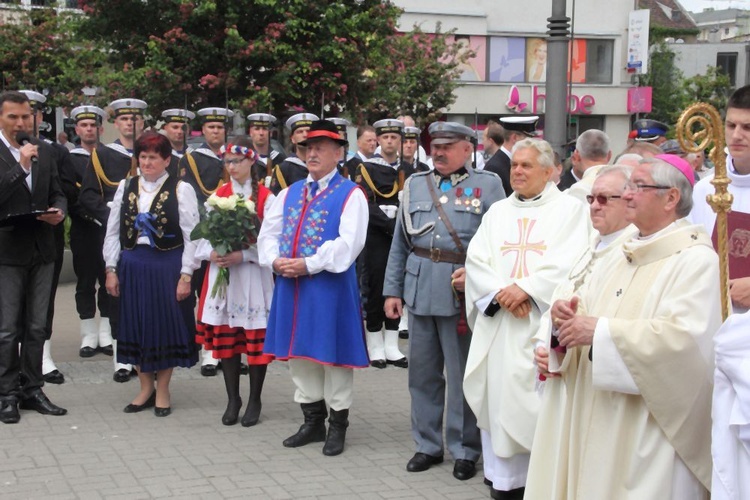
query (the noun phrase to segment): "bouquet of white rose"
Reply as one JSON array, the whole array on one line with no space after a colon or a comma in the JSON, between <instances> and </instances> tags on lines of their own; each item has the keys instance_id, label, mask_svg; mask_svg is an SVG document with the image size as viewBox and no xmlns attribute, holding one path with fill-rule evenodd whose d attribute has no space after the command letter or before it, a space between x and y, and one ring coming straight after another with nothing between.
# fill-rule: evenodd
<instances>
[{"instance_id":1,"label":"bouquet of white rose","mask_svg":"<svg viewBox=\"0 0 750 500\"><path fill-rule=\"evenodd\" d=\"M224 256L232 252L248 248L257 242L257 233L260 223L253 202L235 194L225 197L218 196L214 193L207 199L208 210L204 219L199 222L191 233L191 240L206 239L220 256ZM229 268L220 268L211 290L211 299L218 295L224 298L229 280Z\"/></svg>"}]
</instances>

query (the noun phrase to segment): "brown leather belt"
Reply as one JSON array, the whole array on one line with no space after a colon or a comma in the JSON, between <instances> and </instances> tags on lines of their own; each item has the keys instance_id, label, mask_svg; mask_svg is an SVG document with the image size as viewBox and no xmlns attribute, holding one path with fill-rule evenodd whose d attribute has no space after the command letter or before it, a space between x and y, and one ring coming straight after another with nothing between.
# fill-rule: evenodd
<instances>
[{"instance_id":1,"label":"brown leather belt","mask_svg":"<svg viewBox=\"0 0 750 500\"><path fill-rule=\"evenodd\" d=\"M465 264L466 257L465 253L456 252L438 249L436 248L429 249L417 247L413 247L413 253L419 257L427 258L435 262L443 262L457 264Z\"/></svg>"}]
</instances>

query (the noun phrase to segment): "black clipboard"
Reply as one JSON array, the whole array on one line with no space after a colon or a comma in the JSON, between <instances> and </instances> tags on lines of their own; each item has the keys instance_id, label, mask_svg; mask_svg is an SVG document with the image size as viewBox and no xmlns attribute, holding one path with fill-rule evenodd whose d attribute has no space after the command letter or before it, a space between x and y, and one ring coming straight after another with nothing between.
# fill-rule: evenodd
<instances>
[{"instance_id":1,"label":"black clipboard","mask_svg":"<svg viewBox=\"0 0 750 500\"><path fill-rule=\"evenodd\" d=\"M12 214L0 219L0 227L16 226L23 225L28 225L39 222L36 218L41 215L52 214L57 213L57 210L39 210L26 213L18 214Z\"/></svg>"}]
</instances>

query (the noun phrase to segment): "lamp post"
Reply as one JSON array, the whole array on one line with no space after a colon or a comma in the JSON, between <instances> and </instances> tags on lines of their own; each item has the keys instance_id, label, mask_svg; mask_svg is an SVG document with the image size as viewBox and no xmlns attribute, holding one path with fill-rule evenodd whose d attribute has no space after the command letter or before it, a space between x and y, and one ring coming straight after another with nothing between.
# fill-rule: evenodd
<instances>
[{"instance_id":1,"label":"lamp post","mask_svg":"<svg viewBox=\"0 0 750 500\"><path fill-rule=\"evenodd\" d=\"M566 81L570 27L570 18L566 16L566 0L552 0L552 15L548 19L548 37L547 42L548 54L546 75L544 137L560 155L564 158L564 147L567 141L567 125L566 121L567 95L567 86Z\"/></svg>"}]
</instances>

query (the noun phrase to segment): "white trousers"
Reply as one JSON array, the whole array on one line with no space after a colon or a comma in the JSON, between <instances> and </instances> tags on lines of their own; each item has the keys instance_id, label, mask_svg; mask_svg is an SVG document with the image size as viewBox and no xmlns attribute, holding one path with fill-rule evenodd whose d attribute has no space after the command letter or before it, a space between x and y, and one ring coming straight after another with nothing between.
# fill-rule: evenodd
<instances>
[{"instance_id":1,"label":"white trousers","mask_svg":"<svg viewBox=\"0 0 750 500\"><path fill-rule=\"evenodd\" d=\"M296 388L294 399L296 403L312 403L324 400L331 409L338 411L350 408L352 401L353 375L353 369L320 364L315 362L303 359L290 359L288 362L291 375Z\"/></svg>"},{"instance_id":2,"label":"white trousers","mask_svg":"<svg viewBox=\"0 0 750 500\"><path fill-rule=\"evenodd\" d=\"M484 467L484 474L485 478L492 482L492 486L495 490L508 491L518 488L525 487L528 473L530 454L521 454L506 458L496 456L493 450L490 434L484 430L481 430L482 452Z\"/></svg>"}]
</instances>

